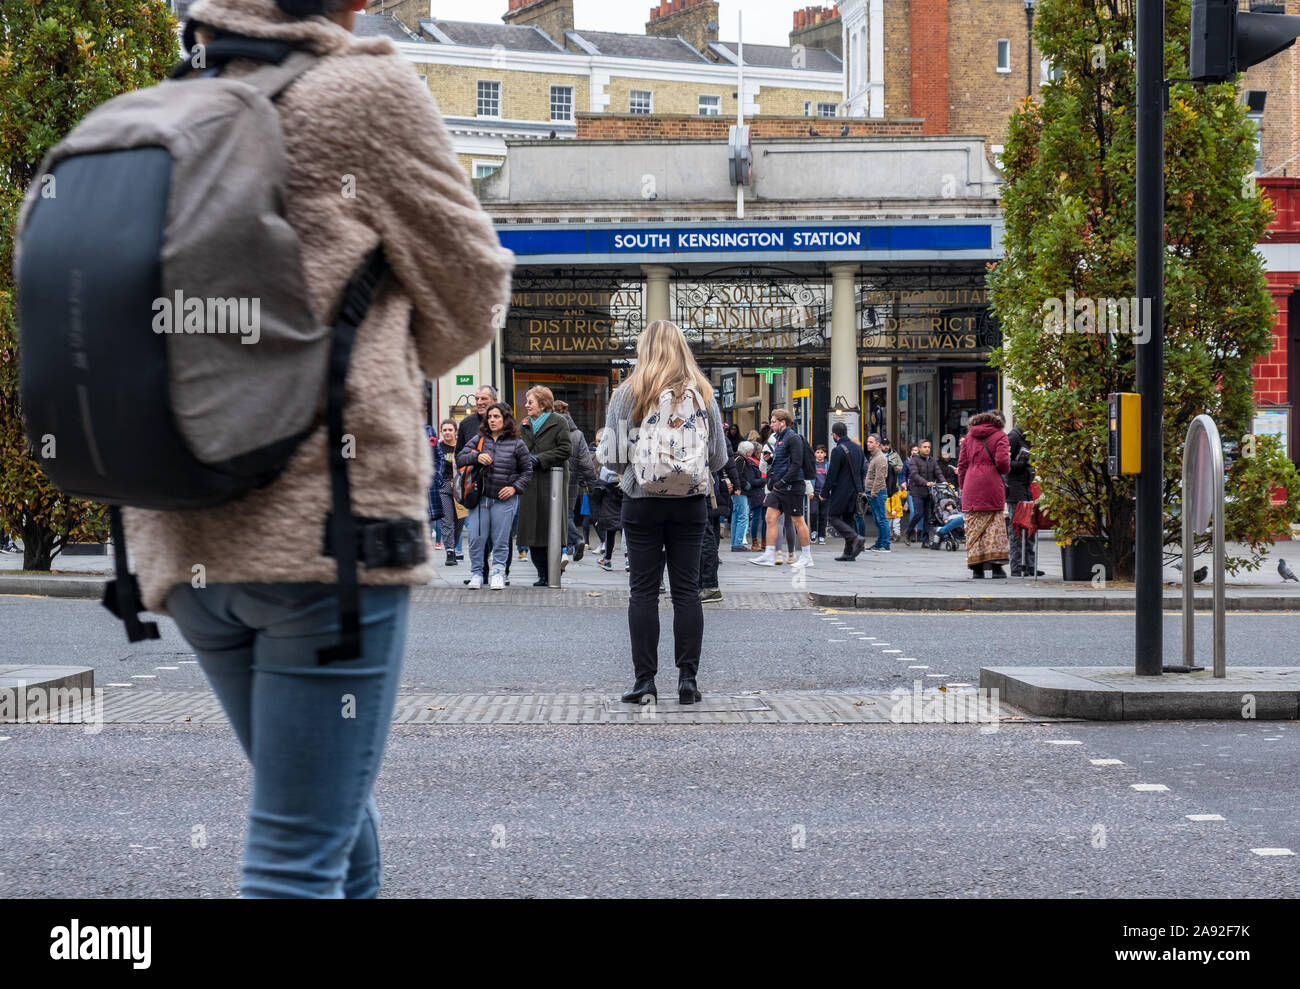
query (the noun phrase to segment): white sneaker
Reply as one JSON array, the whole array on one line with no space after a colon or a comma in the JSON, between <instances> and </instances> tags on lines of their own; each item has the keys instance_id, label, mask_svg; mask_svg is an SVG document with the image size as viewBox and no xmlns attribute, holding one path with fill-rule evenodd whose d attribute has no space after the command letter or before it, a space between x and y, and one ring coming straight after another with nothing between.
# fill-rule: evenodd
<instances>
[{"instance_id":1,"label":"white sneaker","mask_svg":"<svg viewBox=\"0 0 1300 989\"><path fill-rule=\"evenodd\" d=\"M483 580L482 576L476 574L471 576L468 586L470 590L477 590L482 588L483 584Z\"/></svg>"},{"instance_id":2,"label":"white sneaker","mask_svg":"<svg viewBox=\"0 0 1300 989\"><path fill-rule=\"evenodd\" d=\"M504 590L504 573L496 573L491 576L489 586L491 590Z\"/></svg>"},{"instance_id":3,"label":"white sneaker","mask_svg":"<svg viewBox=\"0 0 1300 989\"><path fill-rule=\"evenodd\" d=\"M770 567L776 565L775 555L773 551L769 550L765 550L760 556L749 561L752 565L766 566Z\"/></svg>"},{"instance_id":4,"label":"white sneaker","mask_svg":"<svg viewBox=\"0 0 1300 989\"><path fill-rule=\"evenodd\" d=\"M815 565L810 551L804 551L797 559L792 562L792 567L812 567Z\"/></svg>"}]
</instances>

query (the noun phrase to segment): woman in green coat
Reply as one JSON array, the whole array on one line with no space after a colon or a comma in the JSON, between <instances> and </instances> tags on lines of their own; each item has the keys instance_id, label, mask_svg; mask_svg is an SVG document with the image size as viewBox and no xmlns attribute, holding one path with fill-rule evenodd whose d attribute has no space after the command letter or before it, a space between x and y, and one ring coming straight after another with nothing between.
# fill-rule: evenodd
<instances>
[{"instance_id":1,"label":"woman in green coat","mask_svg":"<svg viewBox=\"0 0 1300 989\"><path fill-rule=\"evenodd\" d=\"M552 412L554 401L552 390L542 386L535 386L526 393L525 410L528 416L521 425L520 434L533 458L534 481L521 495L517 541L519 546L527 546L539 577L533 586L548 586L548 557L551 481L550 468L563 466L564 474L560 502L560 512L566 507L569 478L567 465L572 451L571 439L565 417ZM567 538L567 528L561 523L562 538Z\"/></svg>"}]
</instances>

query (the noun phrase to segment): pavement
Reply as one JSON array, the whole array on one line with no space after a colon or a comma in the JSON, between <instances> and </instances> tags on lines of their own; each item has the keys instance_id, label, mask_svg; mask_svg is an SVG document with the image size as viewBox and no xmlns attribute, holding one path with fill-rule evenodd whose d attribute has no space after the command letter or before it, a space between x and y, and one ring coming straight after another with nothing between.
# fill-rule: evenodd
<instances>
[{"instance_id":1,"label":"pavement","mask_svg":"<svg viewBox=\"0 0 1300 989\"><path fill-rule=\"evenodd\" d=\"M1117 582L1064 582L1061 555L1049 535L1042 535L1039 564L1043 577L974 582L965 566L964 553L926 550L897 543L891 554L863 553L855 562L835 563L843 543L828 541L814 547L815 566L810 569L752 566L752 553L732 553L725 541L721 553L720 585L726 600L761 594L773 600L803 601L822 606L890 610L953 611L1133 611L1134 587ZM617 549L614 571L601 571L591 550L564 570L561 591L532 588L535 568L517 555L512 565L513 586L502 592L492 592L504 601L537 604L556 601L571 605L579 596L600 595L626 602L627 578L621 566L621 552ZM99 598L105 576L112 573L112 556L78 556L55 560L56 572L48 576L5 574L21 567L21 555L0 553L0 593ZM1277 572L1278 560L1288 558L1293 567L1300 567L1300 544L1285 542L1274 546L1259 569L1225 577L1228 610L1300 610L1300 583L1284 582ZM481 596L463 586L470 573L466 564L447 568L442 552L435 552L435 576L428 588L445 592L445 603L481 601ZM1165 568L1167 610L1181 610L1181 574L1171 566ZM1197 610L1210 608L1212 588L1206 582L1196 588ZM1244 553L1244 547L1229 546L1228 555Z\"/></svg>"}]
</instances>

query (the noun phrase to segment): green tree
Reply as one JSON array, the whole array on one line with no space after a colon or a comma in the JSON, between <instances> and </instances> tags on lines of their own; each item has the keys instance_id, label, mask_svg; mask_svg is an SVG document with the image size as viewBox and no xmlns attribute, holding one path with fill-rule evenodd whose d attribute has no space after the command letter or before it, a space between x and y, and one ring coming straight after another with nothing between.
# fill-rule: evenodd
<instances>
[{"instance_id":1,"label":"green tree","mask_svg":"<svg viewBox=\"0 0 1300 989\"><path fill-rule=\"evenodd\" d=\"M0 0L0 185L0 528L22 535L25 569L50 569L52 556L71 540L103 537L106 515L102 507L64 495L48 481L28 448L18 389L18 344L13 277L13 233L22 196L36 178L43 156L95 106L121 93L157 83L179 58L176 20L164 0Z\"/></svg>"},{"instance_id":2,"label":"green tree","mask_svg":"<svg viewBox=\"0 0 1300 989\"><path fill-rule=\"evenodd\" d=\"M988 273L992 305L1004 331L1003 347L993 357L1012 382L1017 420L1033 444L1047 511L1058 522L1057 537L1103 536L1118 577L1133 575L1135 479L1107 476L1107 393L1135 390L1136 245L1135 163L1136 153L1135 0L1042 0L1034 27L1039 50L1062 75L1041 90L1041 101L1020 103L1011 120L1003 158L1008 181L1002 199L1006 228L1004 259ZM1272 305L1260 259L1253 250L1271 218L1271 208L1249 179L1254 159L1254 134L1235 82L1198 89L1185 83L1171 87L1165 142L1166 250L1165 259L1164 489L1166 544L1178 542L1182 443L1191 418L1205 412L1215 420L1225 441L1245 437L1253 420L1252 365L1271 348ZM1229 568L1256 567L1266 546L1300 511L1300 476L1274 443L1261 441L1231 467L1229 495L1237 495L1225 515L1227 539L1249 544L1249 555L1229 560ZM1188 0L1166 0L1165 78L1187 77ZM1120 315L1130 316L1119 332L1099 332L1103 308L1111 331ZM1286 489L1286 504L1271 505L1273 488ZM1109 299L1128 300L1122 308L1095 305Z\"/></svg>"}]
</instances>

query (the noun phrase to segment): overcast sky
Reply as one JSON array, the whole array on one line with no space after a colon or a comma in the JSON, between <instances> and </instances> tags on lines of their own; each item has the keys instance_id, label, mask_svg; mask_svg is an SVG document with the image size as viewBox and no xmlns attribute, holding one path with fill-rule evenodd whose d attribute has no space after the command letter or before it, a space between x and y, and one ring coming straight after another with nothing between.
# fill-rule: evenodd
<instances>
[{"instance_id":1,"label":"overcast sky","mask_svg":"<svg viewBox=\"0 0 1300 989\"><path fill-rule=\"evenodd\" d=\"M720 40L736 41L738 14L744 12L744 40L756 43L786 45L793 21L793 11L808 5L832 6L832 0L720 0ZM576 28L642 34L651 8L658 5L650 0L573 0ZM432 0L435 17L450 20L498 22L508 8L508 0Z\"/></svg>"}]
</instances>

